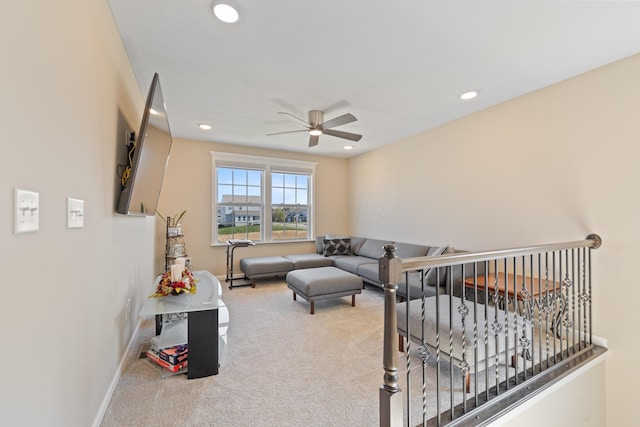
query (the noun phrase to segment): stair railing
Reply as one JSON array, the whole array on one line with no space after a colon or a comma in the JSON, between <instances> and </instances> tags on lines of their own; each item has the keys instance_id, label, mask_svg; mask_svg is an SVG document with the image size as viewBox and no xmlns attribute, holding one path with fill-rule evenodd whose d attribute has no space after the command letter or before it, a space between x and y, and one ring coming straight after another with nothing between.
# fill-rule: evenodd
<instances>
[{"instance_id":1,"label":"stair railing","mask_svg":"<svg viewBox=\"0 0 640 427\"><path fill-rule=\"evenodd\" d=\"M396 256L394 244L384 245L385 254L379 259L379 276L384 285L384 313L383 382L380 391L380 426L445 425L480 425L492 421L529 394L539 392L555 377L566 375L567 371L606 351L592 343L591 292L591 249L599 248L602 241L598 235L590 233L585 240L478 252L463 252L444 255L401 259ZM423 278L429 269L435 269L438 283L445 276L446 286L436 286L436 297L426 297L426 283L421 282L422 299L411 301L408 273L420 271ZM400 349L399 331L406 336L406 398L401 390L399 360ZM435 364L435 399L427 400L427 366L430 361ZM412 396L413 371L422 372L421 405ZM399 283L406 287L406 301L398 302ZM439 372L447 361L449 370L448 379ZM440 388L442 383L450 390L448 402ZM412 351L411 341L418 345L417 351ZM429 407L428 402L434 400L436 408ZM413 364L417 364L423 369L413 369ZM403 317L399 326L398 312Z\"/></svg>"}]
</instances>

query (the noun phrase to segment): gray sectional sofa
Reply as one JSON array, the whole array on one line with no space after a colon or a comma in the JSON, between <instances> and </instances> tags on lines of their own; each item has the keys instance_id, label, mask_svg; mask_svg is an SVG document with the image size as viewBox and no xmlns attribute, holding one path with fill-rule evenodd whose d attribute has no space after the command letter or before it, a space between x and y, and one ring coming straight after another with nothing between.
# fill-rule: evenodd
<instances>
[{"instance_id":1,"label":"gray sectional sofa","mask_svg":"<svg viewBox=\"0 0 640 427\"><path fill-rule=\"evenodd\" d=\"M316 241L317 252L312 253L278 256L256 257L243 258L240 262L240 266L246 278L252 281L254 288L256 279L280 276L284 277L289 271L312 268L333 266L361 277L364 284L382 287L378 274L378 260L384 253L383 245L393 242L396 246L396 254L401 258L406 258L427 256L463 252L448 246L442 247L422 245L359 237L328 238L324 236L317 236ZM450 293L449 284L453 283L456 288L461 276L462 268L458 265L450 270L446 268L432 269L426 272L414 272L405 274L398 288L398 295L405 299L414 299L422 296L422 281L425 281L425 296L436 296L437 285L444 287L438 293ZM327 252L332 240L342 240L342 244L337 251ZM452 271L453 277L452 282L448 276L448 271ZM468 274L473 274L473 268L467 268ZM456 289L455 294L459 294L462 290Z\"/></svg>"}]
</instances>

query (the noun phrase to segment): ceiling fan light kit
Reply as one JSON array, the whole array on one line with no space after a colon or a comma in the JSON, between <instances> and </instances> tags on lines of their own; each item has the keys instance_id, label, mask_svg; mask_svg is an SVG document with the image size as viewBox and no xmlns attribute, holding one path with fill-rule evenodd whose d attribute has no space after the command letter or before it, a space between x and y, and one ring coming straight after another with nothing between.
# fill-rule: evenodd
<instances>
[{"instance_id":1,"label":"ceiling fan light kit","mask_svg":"<svg viewBox=\"0 0 640 427\"><path fill-rule=\"evenodd\" d=\"M308 120L307 122L287 112L278 112L278 114L284 114L294 119L304 125L308 129L272 133L267 135L274 135L299 132L308 132L310 136L309 143L309 147L317 146L319 140L319 136L324 134L353 141L359 141L363 135L331 129L332 128L357 121L357 118L351 114L347 113L324 122L324 112L319 110L310 110L308 113Z\"/></svg>"}]
</instances>

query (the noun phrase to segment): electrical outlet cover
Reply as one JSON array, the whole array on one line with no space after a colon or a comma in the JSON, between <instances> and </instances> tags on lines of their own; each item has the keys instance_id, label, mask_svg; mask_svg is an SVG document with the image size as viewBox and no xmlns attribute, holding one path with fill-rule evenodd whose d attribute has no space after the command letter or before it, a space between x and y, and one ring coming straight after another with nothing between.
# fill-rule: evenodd
<instances>
[{"instance_id":1,"label":"electrical outlet cover","mask_svg":"<svg viewBox=\"0 0 640 427\"><path fill-rule=\"evenodd\" d=\"M39 193L37 192L22 190L18 189L14 189L14 205L15 209L14 214L14 230L15 234L30 233L39 231Z\"/></svg>"},{"instance_id":2,"label":"electrical outlet cover","mask_svg":"<svg viewBox=\"0 0 640 427\"><path fill-rule=\"evenodd\" d=\"M82 228L84 225L84 201L79 199L69 198L68 196L67 201L67 229Z\"/></svg>"}]
</instances>

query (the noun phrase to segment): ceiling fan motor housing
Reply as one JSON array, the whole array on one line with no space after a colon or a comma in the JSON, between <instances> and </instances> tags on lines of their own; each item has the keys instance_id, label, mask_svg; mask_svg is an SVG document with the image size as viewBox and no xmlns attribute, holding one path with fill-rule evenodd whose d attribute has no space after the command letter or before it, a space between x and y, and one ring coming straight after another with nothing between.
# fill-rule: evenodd
<instances>
[{"instance_id":1,"label":"ceiling fan motor housing","mask_svg":"<svg viewBox=\"0 0 640 427\"><path fill-rule=\"evenodd\" d=\"M338 117L332 119L325 122L323 111L317 110L310 110L308 113L308 122L305 121L287 112L278 112L278 114L284 114L294 119L304 125L308 129L272 133L267 135L274 135L286 133L304 132L308 132L310 136L309 141L309 148L318 145L319 136L323 134L354 141L359 141L363 135L332 129L332 128L357 121L356 117L349 113L344 114Z\"/></svg>"},{"instance_id":2,"label":"ceiling fan motor housing","mask_svg":"<svg viewBox=\"0 0 640 427\"><path fill-rule=\"evenodd\" d=\"M310 110L308 113L309 123L311 128L318 129L322 130L322 127L320 126L323 122L323 112L319 110Z\"/></svg>"}]
</instances>

